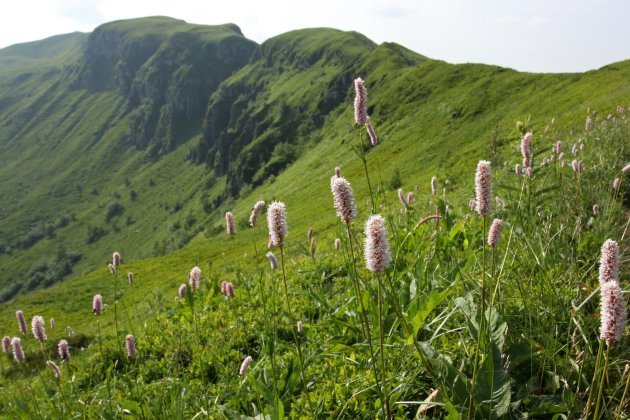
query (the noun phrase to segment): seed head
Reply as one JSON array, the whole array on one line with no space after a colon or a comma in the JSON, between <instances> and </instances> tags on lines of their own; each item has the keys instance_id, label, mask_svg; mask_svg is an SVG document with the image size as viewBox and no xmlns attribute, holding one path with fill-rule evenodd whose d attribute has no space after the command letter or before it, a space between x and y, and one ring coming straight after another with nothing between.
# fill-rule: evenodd
<instances>
[{"instance_id":1,"label":"seed head","mask_svg":"<svg viewBox=\"0 0 630 420\"><path fill-rule=\"evenodd\" d=\"M136 345L135 340L133 335L127 335L125 339L125 344L127 351L127 357L130 359L134 358L136 354Z\"/></svg>"},{"instance_id":2,"label":"seed head","mask_svg":"<svg viewBox=\"0 0 630 420\"><path fill-rule=\"evenodd\" d=\"M278 261L275 256L272 252L268 252L266 255L270 262L270 265L272 270L276 270L279 266Z\"/></svg>"},{"instance_id":3,"label":"seed head","mask_svg":"<svg viewBox=\"0 0 630 420\"><path fill-rule=\"evenodd\" d=\"M133 284L135 280L135 277L133 273L132 272L128 272L128 276L127 274L129 284Z\"/></svg>"},{"instance_id":4,"label":"seed head","mask_svg":"<svg viewBox=\"0 0 630 420\"><path fill-rule=\"evenodd\" d=\"M599 273L599 278L600 286L608 282L618 282L619 254L619 246L617 242L611 239L607 239L602 246L601 251Z\"/></svg>"},{"instance_id":5,"label":"seed head","mask_svg":"<svg viewBox=\"0 0 630 420\"><path fill-rule=\"evenodd\" d=\"M43 317L38 315L32 318L31 327L33 335L37 341L39 341L42 345L47 339L45 331L45 322Z\"/></svg>"},{"instance_id":6,"label":"seed head","mask_svg":"<svg viewBox=\"0 0 630 420\"><path fill-rule=\"evenodd\" d=\"M489 230L487 241L490 246L495 247L498 245L502 223L503 223L501 219L495 218L493 221Z\"/></svg>"},{"instance_id":7,"label":"seed head","mask_svg":"<svg viewBox=\"0 0 630 420\"><path fill-rule=\"evenodd\" d=\"M239 371L239 375L241 376L244 375L253 359L252 358L251 356L247 356L243 361Z\"/></svg>"},{"instance_id":8,"label":"seed head","mask_svg":"<svg viewBox=\"0 0 630 420\"><path fill-rule=\"evenodd\" d=\"M25 319L25 317L23 311L19 310L16 311L16 316L18 323L19 328L23 335L27 333L27 325Z\"/></svg>"},{"instance_id":9,"label":"seed head","mask_svg":"<svg viewBox=\"0 0 630 420\"><path fill-rule=\"evenodd\" d=\"M257 219L260 213L264 207L265 206L265 202L261 200L257 201L252 209L250 216L249 223L251 227L255 227L256 225Z\"/></svg>"},{"instance_id":10,"label":"seed head","mask_svg":"<svg viewBox=\"0 0 630 420\"><path fill-rule=\"evenodd\" d=\"M267 215L268 226L271 243L275 246L283 247L285 239L288 233L288 229L286 217L286 208L284 202L273 201L268 208Z\"/></svg>"},{"instance_id":11,"label":"seed head","mask_svg":"<svg viewBox=\"0 0 630 420\"><path fill-rule=\"evenodd\" d=\"M630 164L629 164L625 166L621 169L622 173L629 173L630 171Z\"/></svg>"},{"instance_id":12,"label":"seed head","mask_svg":"<svg viewBox=\"0 0 630 420\"><path fill-rule=\"evenodd\" d=\"M191 291L194 292L199 289L199 282L201 273L201 269L196 266L191 269L191 270L189 274L189 282L191 287Z\"/></svg>"},{"instance_id":13,"label":"seed head","mask_svg":"<svg viewBox=\"0 0 630 420\"><path fill-rule=\"evenodd\" d=\"M102 297L100 294L96 294L93 298L92 306L93 314L99 317L102 313Z\"/></svg>"},{"instance_id":14,"label":"seed head","mask_svg":"<svg viewBox=\"0 0 630 420\"><path fill-rule=\"evenodd\" d=\"M379 215L372 215L367 221L365 225L365 231L364 254L366 266L370 271L378 273L387 269L390 263L390 255L389 251L390 247L387 237L387 233L384 219Z\"/></svg>"},{"instance_id":15,"label":"seed head","mask_svg":"<svg viewBox=\"0 0 630 420\"><path fill-rule=\"evenodd\" d=\"M476 199L477 205L476 209L478 213L483 216L487 216L491 210L492 185L491 176L492 178L491 163L488 161L483 160L478 163L476 174L475 182L476 190Z\"/></svg>"},{"instance_id":16,"label":"seed head","mask_svg":"<svg viewBox=\"0 0 630 420\"><path fill-rule=\"evenodd\" d=\"M234 298L235 296L235 290L234 286L231 282L227 282L226 286L225 287L225 293L228 298Z\"/></svg>"},{"instance_id":17,"label":"seed head","mask_svg":"<svg viewBox=\"0 0 630 420\"><path fill-rule=\"evenodd\" d=\"M620 341L622 337L623 332L626 322L627 313L626 312L626 303L622 295L622 290L617 282L611 281L601 285L601 320L600 337L610 347L614 341Z\"/></svg>"},{"instance_id":18,"label":"seed head","mask_svg":"<svg viewBox=\"0 0 630 420\"><path fill-rule=\"evenodd\" d=\"M2 340L2 351L5 353L9 353L11 350L11 337L9 336L4 336Z\"/></svg>"},{"instance_id":19,"label":"seed head","mask_svg":"<svg viewBox=\"0 0 630 420\"><path fill-rule=\"evenodd\" d=\"M560 154L562 151L561 141L559 139L554 145L553 151L557 154Z\"/></svg>"},{"instance_id":20,"label":"seed head","mask_svg":"<svg viewBox=\"0 0 630 420\"><path fill-rule=\"evenodd\" d=\"M110 263L109 265L108 263L108 268L111 274L116 274L116 266L115 268L114 264Z\"/></svg>"},{"instance_id":21,"label":"seed head","mask_svg":"<svg viewBox=\"0 0 630 420\"><path fill-rule=\"evenodd\" d=\"M232 212L226 212L225 214L227 235L233 235L235 234L234 221L234 217Z\"/></svg>"},{"instance_id":22,"label":"seed head","mask_svg":"<svg viewBox=\"0 0 630 420\"><path fill-rule=\"evenodd\" d=\"M368 117L367 116L366 127L372 146L375 146L379 144L379 141L376 133L371 123L371 121L370 117Z\"/></svg>"},{"instance_id":23,"label":"seed head","mask_svg":"<svg viewBox=\"0 0 630 420\"><path fill-rule=\"evenodd\" d=\"M398 197L402 204L406 207L410 204L409 203L407 200L403 190L401 189L403 188L399 188L398 191Z\"/></svg>"},{"instance_id":24,"label":"seed head","mask_svg":"<svg viewBox=\"0 0 630 420\"><path fill-rule=\"evenodd\" d=\"M179 286L178 293L179 297L183 299L184 298L185 298L187 287L188 286L184 283Z\"/></svg>"},{"instance_id":25,"label":"seed head","mask_svg":"<svg viewBox=\"0 0 630 420\"><path fill-rule=\"evenodd\" d=\"M411 204L414 198L414 195L412 191L409 191L407 194L407 201L410 205Z\"/></svg>"},{"instance_id":26,"label":"seed head","mask_svg":"<svg viewBox=\"0 0 630 420\"><path fill-rule=\"evenodd\" d=\"M113 263L114 267L117 267L121 265L121 257L120 253L116 252L114 252L113 255L113 260L112 265Z\"/></svg>"},{"instance_id":27,"label":"seed head","mask_svg":"<svg viewBox=\"0 0 630 420\"><path fill-rule=\"evenodd\" d=\"M573 143L572 148L572 154L575 158L577 156L578 150L578 145L575 143Z\"/></svg>"},{"instance_id":28,"label":"seed head","mask_svg":"<svg viewBox=\"0 0 630 420\"><path fill-rule=\"evenodd\" d=\"M349 224L351 220L357 217L358 213L354 201L354 194L350 184L344 177L331 177L331 189L333 197L335 210L338 216L344 224Z\"/></svg>"},{"instance_id":29,"label":"seed head","mask_svg":"<svg viewBox=\"0 0 630 420\"><path fill-rule=\"evenodd\" d=\"M24 353L21 345L21 341L19 337L14 337L11 341L11 345L13 353L14 359L19 363L23 363L25 359Z\"/></svg>"},{"instance_id":30,"label":"seed head","mask_svg":"<svg viewBox=\"0 0 630 420\"><path fill-rule=\"evenodd\" d=\"M618 176L617 178L615 178L612 184L612 188L615 190L619 190L621 182L621 180Z\"/></svg>"},{"instance_id":31,"label":"seed head","mask_svg":"<svg viewBox=\"0 0 630 420\"><path fill-rule=\"evenodd\" d=\"M45 363L51 368L55 379L58 383L61 379L61 373L60 369L57 364L53 361L50 360Z\"/></svg>"},{"instance_id":32,"label":"seed head","mask_svg":"<svg viewBox=\"0 0 630 420\"><path fill-rule=\"evenodd\" d=\"M58 344L58 355L61 361L64 362L68 362L70 359L70 355L68 343L66 340L60 340Z\"/></svg>"},{"instance_id":33,"label":"seed head","mask_svg":"<svg viewBox=\"0 0 630 420\"><path fill-rule=\"evenodd\" d=\"M358 78L354 80L355 93L354 108L355 122L360 125L366 124L368 116L367 111L367 90L365 87L363 79Z\"/></svg>"}]
</instances>

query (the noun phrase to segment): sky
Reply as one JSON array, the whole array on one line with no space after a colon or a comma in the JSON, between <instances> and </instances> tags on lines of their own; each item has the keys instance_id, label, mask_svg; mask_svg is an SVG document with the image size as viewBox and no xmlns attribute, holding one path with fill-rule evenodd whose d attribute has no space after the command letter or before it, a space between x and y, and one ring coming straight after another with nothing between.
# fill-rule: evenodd
<instances>
[{"instance_id":1,"label":"sky","mask_svg":"<svg viewBox=\"0 0 630 420\"><path fill-rule=\"evenodd\" d=\"M361 0L319 0L313 1L279 0L18 0L3 8L0 18L0 48L19 43L42 39L53 35L77 31L90 32L103 23L115 20L157 15L168 16L199 24L236 23L245 36L260 43L271 37L291 30L312 27L329 27L360 32L376 42L395 42L428 57L454 63L481 63L498 65L531 72L579 72L595 69L616 61L630 59L630 49L627 45L630 38L630 0Z\"/></svg>"}]
</instances>

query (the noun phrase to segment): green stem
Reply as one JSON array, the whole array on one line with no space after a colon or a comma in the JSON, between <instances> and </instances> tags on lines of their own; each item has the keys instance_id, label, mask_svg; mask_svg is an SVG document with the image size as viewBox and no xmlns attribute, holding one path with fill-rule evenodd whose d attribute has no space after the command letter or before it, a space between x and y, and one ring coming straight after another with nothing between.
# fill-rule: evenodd
<instances>
[{"instance_id":1,"label":"green stem","mask_svg":"<svg viewBox=\"0 0 630 420\"><path fill-rule=\"evenodd\" d=\"M365 151L363 141L363 131L360 126L358 130L359 131L359 135L360 149L361 153L360 157L363 163L365 173L371 200L372 208L371 212L374 213L376 212L376 207L374 197L372 190L367 163L367 159L365 155Z\"/></svg>"},{"instance_id":2,"label":"green stem","mask_svg":"<svg viewBox=\"0 0 630 420\"><path fill-rule=\"evenodd\" d=\"M298 353L299 358L301 379L302 379L304 390L311 413L313 413L312 405L309 394L307 389L307 385L304 372L303 357L299 340L296 330L296 320L293 314L290 297L288 291L285 268L283 248L284 247L280 246L283 281L286 302L287 302L288 311L291 322L293 335L296 345L296 349Z\"/></svg>"},{"instance_id":3,"label":"green stem","mask_svg":"<svg viewBox=\"0 0 630 420\"><path fill-rule=\"evenodd\" d=\"M599 365L600 367L603 345L603 340L600 340L599 345L594 372L590 386L589 394L587 402L585 408L585 412L584 419L588 419L592 399L596 385L596 379L598 375L599 371Z\"/></svg>"},{"instance_id":4,"label":"green stem","mask_svg":"<svg viewBox=\"0 0 630 420\"><path fill-rule=\"evenodd\" d=\"M605 361L604 368L602 372L599 387L598 397L597 398L595 411L593 419L598 419L601 405L605 380L607 374L607 370L608 366L610 350L611 346L607 346L605 357Z\"/></svg>"},{"instance_id":5,"label":"green stem","mask_svg":"<svg viewBox=\"0 0 630 420\"><path fill-rule=\"evenodd\" d=\"M623 407L625 406L625 402L629 387L630 387L630 371L628 368L630 365L626 365L626 382L623 395L618 406L617 411L615 417L616 419L620 419L623 411Z\"/></svg>"},{"instance_id":6,"label":"green stem","mask_svg":"<svg viewBox=\"0 0 630 420\"><path fill-rule=\"evenodd\" d=\"M382 295L382 280L381 275L378 275L378 306L379 328L380 350L380 354L381 374L384 402L386 409L386 415L388 420L392 418L391 410L389 402L389 395L387 383L387 377L385 368L384 347L384 338L383 323L382 308L383 304Z\"/></svg>"},{"instance_id":7,"label":"green stem","mask_svg":"<svg viewBox=\"0 0 630 420\"><path fill-rule=\"evenodd\" d=\"M351 252L351 257L353 269L352 271L356 294L360 305L364 336L367 340L370 353L370 360L375 377L377 388L378 390L378 383L377 370L375 364L370 327L362 297L355 257L353 239L349 224L346 225Z\"/></svg>"}]
</instances>

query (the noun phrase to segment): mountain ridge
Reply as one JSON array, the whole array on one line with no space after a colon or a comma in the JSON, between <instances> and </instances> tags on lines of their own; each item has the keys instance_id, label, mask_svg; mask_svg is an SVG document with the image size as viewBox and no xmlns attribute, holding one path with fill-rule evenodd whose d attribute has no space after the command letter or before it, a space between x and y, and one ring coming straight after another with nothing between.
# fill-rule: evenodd
<instances>
[{"instance_id":1,"label":"mountain ridge","mask_svg":"<svg viewBox=\"0 0 630 420\"><path fill-rule=\"evenodd\" d=\"M171 253L200 235L211 241L222 229L216 223L217 217L235 205L242 220L249 205L241 200L286 183L284 176L298 177L292 167L322 156L322 165L351 164L352 150L337 151L355 135L351 114L352 80L363 76L370 93L369 110L382 142L379 153L384 174L400 166L404 184L419 182L427 175L411 171L422 158L428 172L446 165L453 168L452 184L461 189L462 161L479 155L482 148L496 147L497 162L507 149L515 120L538 115L558 114L569 124L584 118L587 107L606 108L621 102L629 90L630 61L615 63L593 72L569 74L530 74L494 66L474 64L455 65L427 58L394 43L375 44L360 34L321 28L298 30L275 37L259 45L243 37L237 25L191 25L175 19L155 17L104 24L90 43L88 35L77 34L66 37L67 49L59 49L46 66L39 63L24 73L16 67L0 79L0 151L3 155L0 220L0 287L4 301L19 292L53 284L70 275L94 270L97 256L123 242L129 244L128 259L139 259ZM124 35L108 36L101 46L101 34L110 30ZM323 176L320 166L314 165L313 180Z\"/></svg>"}]
</instances>

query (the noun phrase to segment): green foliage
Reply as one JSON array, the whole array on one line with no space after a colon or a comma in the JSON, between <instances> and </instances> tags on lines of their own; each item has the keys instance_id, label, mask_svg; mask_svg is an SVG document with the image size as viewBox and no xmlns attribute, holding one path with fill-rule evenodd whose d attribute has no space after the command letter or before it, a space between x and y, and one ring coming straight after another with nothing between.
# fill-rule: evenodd
<instances>
[{"instance_id":1,"label":"green foliage","mask_svg":"<svg viewBox=\"0 0 630 420\"><path fill-rule=\"evenodd\" d=\"M232 25L210 28L158 17L104 25L92 35L46 41L51 50L45 66L32 66L29 49L46 49L35 44L11 49L17 65L1 68L0 146L7 164L0 166L2 204L0 229L5 250L0 256L0 335L18 336L15 310L58 320L44 347L24 336L27 363L20 368L7 353L1 355L0 411L19 417L168 417L383 418L382 377L371 361L380 359L378 325L382 323L389 401L395 418L415 418L421 406L429 417L472 418L581 417L594 375L598 336L597 260L604 239L617 239L627 253L627 175L616 192L609 185L629 159L627 116L602 117L624 100L630 65L627 61L584 74L535 75L484 65L452 65L423 57L394 44L375 45L359 34L323 29L302 30L278 36L256 47ZM393 262L384 276L383 316L379 318L377 279L362 266L362 223L373 210L386 217ZM474 192L473 173L478 159L493 160L494 192L507 206L494 206L493 216L505 221L498 248L485 246L488 225L465 205ZM285 270L269 271L264 213L254 230L247 225L251 208L257 200L286 202L290 234L280 256ZM381 142L364 153L374 204L366 182L363 162L354 155L362 140L352 120L352 79L362 75L369 86L369 111ZM613 346L603 393L603 415L611 418L622 401L629 355L625 337ZM360 216L348 230L335 219L328 185L336 165L352 183ZM576 156L585 166L579 174L557 160L542 164L555 140L562 140L567 164L572 142L586 145ZM512 168L521 161L519 139L533 129L533 177L517 176ZM234 67L221 67L216 75L190 56L204 47L234 59ZM55 383L45 360L56 360L56 345L61 338L69 340L73 359L62 367L62 382ZM201 289L181 300L175 294L195 264L203 270ZM128 359L121 341L128 333L137 337L137 357ZM237 221L237 235L226 236L223 214L232 210ZM114 251L122 252L124 263L113 276L105 267ZM399 188L415 193L411 205L403 209L392 190ZM96 292L103 296L106 310L98 319L89 311ZM237 297L229 299L219 291L222 279L234 283ZM596 110L593 130L583 130L586 107ZM254 360L245 376L238 375L242 360L250 354ZM306 231L313 227L316 256L311 259ZM305 325L296 351L294 317ZM439 177L439 195L430 195L429 179ZM628 261L622 257L621 282L627 286ZM284 294L282 272L286 272L292 314ZM367 339L366 327L372 331L373 355ZM128 284L125 272L135 273L135 284ZM76 334L70 339L64 326L69 325ZM106 55L111 41L117 54ZM423 217L439 213L440 221Z\"/></svg>"}]
</instances>

